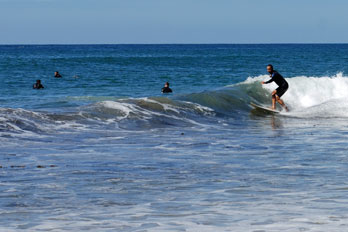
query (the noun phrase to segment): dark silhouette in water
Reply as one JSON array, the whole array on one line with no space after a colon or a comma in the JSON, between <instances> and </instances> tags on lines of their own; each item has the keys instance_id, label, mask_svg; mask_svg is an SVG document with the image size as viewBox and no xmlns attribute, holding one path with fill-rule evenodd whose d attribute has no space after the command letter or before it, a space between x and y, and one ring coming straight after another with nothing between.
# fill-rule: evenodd
<instances>
[{"instance_id":1,"label":"dark silhouette in water","mask_svg":"<svg viewBox=\"0 0 348 232\"><path fill-rule=\"evenodd\" d=\"M44 87L41 83L41 80L36 80L36 82L33 86L33 89L44 89Z\"/></svg>"},{"instance_id":2,"label":"dark silhouette in water","mask_svg":"<svg viewBox=\"0 0 348 232\"><path fill-rule=\"evenodd\" d=\"M61 78L62 77L57 70L54 74L54 77L59 78Z\"/></svg>"},{"instance_id":3,"label":"dark silhouette in water","mask_svg":"<svg viewBox=\"0 0 348 232\"><path fill-rule=\"evenodd\" d=\"M167 81L162 89L162 93L172 93L172 89L170 87L169 89L169 84Z\"/></svg>"}]
</instances>

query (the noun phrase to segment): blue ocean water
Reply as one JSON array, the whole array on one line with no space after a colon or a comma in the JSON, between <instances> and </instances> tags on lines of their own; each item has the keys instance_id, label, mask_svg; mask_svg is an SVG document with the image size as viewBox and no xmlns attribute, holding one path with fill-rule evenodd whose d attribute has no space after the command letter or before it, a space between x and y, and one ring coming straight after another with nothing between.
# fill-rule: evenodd
<instances>
[{"instance_id":1,"label":"blue ocean water","mask_svg":"<svg viewBox=\"0 0 348 232\"><path fill-rule=\"evenodd\" d=\"M347 231L348 207L348 142L348 75L348 44L292 44L220 45L22 45L0 46L0 216L0 231L246 231ZM254 102L267 106L271 104L270 92L277 87L273 84L261 86L260 82L269 79L265 67L270 63L288 80L290 88L283 98L291 110L274 115L254 110L249 103ZM160 91L166 81L170 82L173 93L165 95ZM35 91L32 86L40 78L45 89ZM54 78L54 71L59 71L63 78Z\"/></svg>"}]
</instances>

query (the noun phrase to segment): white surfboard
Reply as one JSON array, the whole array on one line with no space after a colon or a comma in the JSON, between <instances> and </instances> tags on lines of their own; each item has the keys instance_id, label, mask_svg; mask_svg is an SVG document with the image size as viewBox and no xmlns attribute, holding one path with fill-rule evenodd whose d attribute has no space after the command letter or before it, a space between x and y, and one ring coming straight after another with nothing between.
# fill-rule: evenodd
<instances>
[{"instance_id":1,"label":"white surfboard","mask_svg":"<svg viewBox=\"0 0 348 232\"><path fill-rule=\"evenodd\" d=\"M264 106L258 105L252 102L249 104L254 107L256 109L264 111L271 113L280 113L280 111L276 110L274 110L270 108Z\"/></svg>"}]
</instances>

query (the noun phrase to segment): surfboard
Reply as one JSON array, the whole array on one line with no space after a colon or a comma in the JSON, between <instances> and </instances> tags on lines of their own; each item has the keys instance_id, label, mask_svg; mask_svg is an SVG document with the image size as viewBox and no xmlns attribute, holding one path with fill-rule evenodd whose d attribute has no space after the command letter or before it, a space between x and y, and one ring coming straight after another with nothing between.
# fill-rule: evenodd
<instances>
[{"instance_id":1,"label":"surfboard","mask_svg":"<svg viewBox=\"0 0 348 232\"><path fill-rule=\"evenodd\" d=\"M274 110L270 108L264 106L258 105L252 102L249 104L255 108L255 109L271 113L280 113L280 111L276 110Z\"/></svg>"}]
</instances>

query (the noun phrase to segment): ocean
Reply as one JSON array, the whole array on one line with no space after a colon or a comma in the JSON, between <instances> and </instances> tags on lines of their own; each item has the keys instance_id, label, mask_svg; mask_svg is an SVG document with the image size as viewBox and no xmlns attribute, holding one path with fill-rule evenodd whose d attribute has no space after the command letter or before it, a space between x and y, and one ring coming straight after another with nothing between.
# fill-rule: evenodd
<instances>
[{"instance_id":1,"label":"ocean","mask_svg":"<svg viewBox=\"0 0 348 232\"><path fill-rule=\"evenodd\" d=\"M0 231L249 231L253 232L274 231L348 231L348 44L261 44L245 45L214 44L206 45L0 45ZM277 87L274 83L265 85L259 83L270 79L265 68L270 63L289 83L289 89L282 98L291 110L277 114L269 114L252 109L250 102L271 106L271 91ZM161 89L167 80L173 90L173 94L162 94ZM31 87L39 78L45 89L36 90ZM59 71L63 78L54 78L54 71Z\"/></svg>"}]
</instances>

